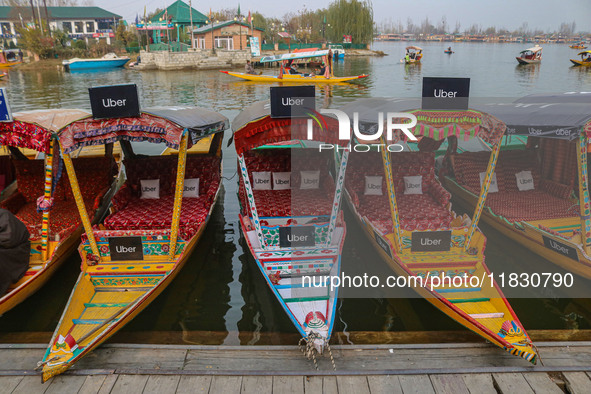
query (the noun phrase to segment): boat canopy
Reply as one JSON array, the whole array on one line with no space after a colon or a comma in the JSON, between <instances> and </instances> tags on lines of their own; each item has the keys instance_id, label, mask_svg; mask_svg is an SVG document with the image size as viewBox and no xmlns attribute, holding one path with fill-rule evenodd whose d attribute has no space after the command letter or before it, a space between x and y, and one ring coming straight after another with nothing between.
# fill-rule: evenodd
<instances>
[{"instance_id":1,"label":"boat canopy","mask_svg":"<svg viewBox=\"0 0 591 394\"><path fill-rule=\"evenodd\" d=\"M298 146L303 147L314 146L313 142L336 144L347 146L350 140L338 140L338 125L336 119L318 114L311 114L313 121L313 139L307 140L307 118L271 118L270 101L264 100L252 104L237 115L232 124L236 149L239 155L246 151L259 147L273 144L277 146L288 147Z\"/></svg>"},{"instance_id":2,"label":"boat canopy","mask_svg":"<svg viewBox=\"0 0 591 394\"><path fill-rule=\"evenodd\" d=\"M413 50L418 51L422 51L422 48L417 46L410 46L406 47L406 49L407 51L412 49Z\"/></svg>"},{"instance_id":3,"label":"boat canopy","mask_svg":"<svg viewBox=\"0 0 591 394\"><path fill-rule=\"evenodd\" d=\"M579 55L588 54L586 53L591 53L591 50L585 50L587 51L583 51L578 54Z\"/></svg>"},{"instance_id":4,"label":"boat canopy","mask_svg":"<svg viewBox=\"0 0 591 394\"><path fill-rule=\"evenodd\" d=\"M86 117L91 114L87 111L76 109L50 109L46 110L42 110L18 112L13 114L13 122L0 122L0 145L10 146L19 148L32 149L39 152L48 153L50 149L50 142L54 134L72 122Z\"/></svg>"},{"instance_id":5,"label":"boat canopy","mask_svg":"<svg viewBox=\"0 0 591 394\"><path fill-rule=\"evenodd\" d=\"M357 100L343 107L343 111L348 114L350 119L353 119L353 113L357 112L359 119L359 129L361 133L374 134L378 126L379 112L384 115L384 124L386 120L385 115L390 112L407 112L415 115L417 119L417 125L411 129L413 135L428 137L438 141L454 135L461 140L466 140L477 137L492 145L497 144L502 138L505 131L505 124L495 117L487 113L472 109L466 110L431 110L411 109L421 107L421 99L415 99L371 98ZM393 134L393 142L406 140L405 134L397 129ZM408 122L408 119L393 119L393 123L400 123Z\"/></svg>"},{"instance_id":6,"label":"boat canopy","mask_svg":"<svg viewBox=\"0 0 591 394\"><path fill-rule=\"evenodd\" d=\"M514 101L514 103L522 103L526 104L535 103L556 103L591 104L591 92L566 92L562 93L549 93L533 94L525 96Z\"/></svg>"},{"instance_id":7,"label":"boat canopy","mask_svg":"<svg viewBox=\"0 0 591 394\"><path fill-rule=\"evenodd\" d=\"M521 51L520 53L524 53L529 51L530 52L536 53L542 50L542 47L538 45L535 46Z\"/></svg>"},{"instance_id":8,"label":"boat canopy","mask_svg":"<svg viewBox=\"0 0 591 394\"><path fill-rule=\"evenodd\" d=\"M507 135L525 135L535 137L540 137L571 140L576 139L583 132L591 137L591 110L588 104L577 104L562 102L536 102L495 103L479 105L478 109L494 115L507 124Z\"/></svg>"},{"instance_id":9,"label":"boat canopy","mask_svg":"<svg viewBox=\"0 0 591 394\"><path fill-rule=\"evenodd\" d=\"M330 50L325 50L315 51L311 50L309 51L304 51L300 52L269 56L265 56L260 59L261 63L282 61L294 59L308 58L317 57L327 56Z\"/></svg>"},{"instance_id":10,"label":"boat canopy","mask_svg":"<svg viewBox=\"0 0 591 394\"><path fill-rule=\"evenodd\" d=\"M218 113L198 107L154 107L143 110L139 117L131 117L107 119L95 119L90 116L70 124L59 133L60 142L65 153L69 153L81 147L93 145L101 145L123 140L130 141L146 141L154 143L164 143L172 149L179 149L181 139L185 131L189 132L189 146L203 138L224 130L229 126L228 118Z\"/></svg>"}]
</instances>

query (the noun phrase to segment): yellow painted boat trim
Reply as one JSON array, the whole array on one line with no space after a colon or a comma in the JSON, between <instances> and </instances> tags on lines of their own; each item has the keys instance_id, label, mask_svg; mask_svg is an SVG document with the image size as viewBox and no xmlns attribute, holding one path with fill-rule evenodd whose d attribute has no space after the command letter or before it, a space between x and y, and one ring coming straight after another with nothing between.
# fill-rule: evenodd
<instances>
[{"instance_id":1,"label":"yellow painted boat trim","mask_svg":"<svg viewBox=\"0 0 591 394\"><path fill-rule=\"evenodd\" d=\"M260 82L274 82L297 83L318 83L327 84L344 82L348 82L359 79L365 78L369 75L363 74L358 76L336 77L327 78L323 76L309 76L284 74L281 80L278 76L266 75L247 74L239 72L221 71L222 73L249 81Z\"/></svg>"}]
</instances>

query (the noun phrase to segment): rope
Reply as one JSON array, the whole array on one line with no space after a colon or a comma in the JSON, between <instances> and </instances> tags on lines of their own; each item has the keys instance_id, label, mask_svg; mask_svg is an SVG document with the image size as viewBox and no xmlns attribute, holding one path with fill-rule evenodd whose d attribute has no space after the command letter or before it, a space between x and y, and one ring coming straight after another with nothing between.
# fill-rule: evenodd
<instances>
[{"instance_id":1,"label":"rope","mask_svg":"<svg viewBox=\"0 0 591 394\"><path fill-rule=\"evenodd\" d=\"M325 339L315 332L311 332L307 337L303 337L299 340L298 344L299 348L304 354L308 360L312 359L316 370L318 370L318 365L316 355L318 352L314 344L314 340L319 339ZM329 353L330 358L333 369L336 371L336 366L332 352L329 344L326 341L325 345Z\"/></svg>"},{"instance_id":2,"label":"rope","mask_svg":"<svg viewBox=\"0 0 591 394\"><path fill-rule=\"evenodd\" d=\"M50 359L43 361L41 361L37 362L37 365L34 370L38 370L47 364L60 358L58 357L60 356L55 356Z\"/></svg>"}]
</instances>

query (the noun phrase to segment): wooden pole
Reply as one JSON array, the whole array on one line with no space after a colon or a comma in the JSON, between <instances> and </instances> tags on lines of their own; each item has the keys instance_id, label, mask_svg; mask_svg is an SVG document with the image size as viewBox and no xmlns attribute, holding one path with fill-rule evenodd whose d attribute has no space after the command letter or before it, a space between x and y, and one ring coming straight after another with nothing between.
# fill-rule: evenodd
<instances>
[{"instance_id":1,"label":"wooden pole","mask_svg":"<svg viewBox=\"0 0 591 394\"><path fill-rule=\"evenodd\" d=\"M187 129L182 137L180 147L178 154L177 176L176 183L173 214L171 225L171 231L169 255L169 260L174 261L176 253L178 234L181 213L183 192L184 192L184 184L186 161L187 152L188 134Z\"/></svg>"},{"instance_id":2,"label":"wooden pole","mask_svg":"<svg viewBox=\"0 0 591 394\"><path fill-rule=\"evenodd\" d=\"M400 226L400 221L395 193L392 170L389 153L387 149L381 149L382 160L386 177L386 181L388 192L391 218L393 223L394 231L394 245L398 252L402 252L402 244ZM386 139L382 136L380 139L383 147L387 147Z\"/></svg>"},{"instance_id":3,"label":"wooden pole","mask_svg":"<svg viewBox=\"0 0 591 394\"><path fill-rule=\"evenodd\" d=\"M252 216L254 227L262 250L267 249L262 232L261 226L255 202L253 190L249 179L248 172L243 154L238 155L239 167L240 174L242 177L245 188L246 194L248 201L248 207L250 210L250 215Z\"/></svg>"},{"instance_id":4,"label":"wooden pole","mask_svg":"<svg viewBox=\"0 0 591 394\"><path fill-rule=\"evenodd\" d=\"M194 49L195 49L194 42L193 30L194 30L193 24L192 11L192 0L189 0L190 21L190 26L191 32L190 30L191 48Z\"/></svg>"},{"instance_id":5,"label":"wooden pole","mask_svg":"<svg viewBox=\"0 0 591 394\"><path fill-rule=\"evenodd\" d=\"M53 169L53 157L55 142L56 141L52 138L50 142L50 147L48 152L45 156L45 178L44 199L48 201L52 195ZM45 262L49 261L49 233L50 209L43 211L42 220L42 255Z\"/></svg>"},{"instance_id":6,"label":"wooden pole","mask_svg":"<svg viewBox=\"0 0 591 394\"><path fill-rule=\"evenodd\" d=\"M501 142L498 142L493 148L489 161L485 178L482 185L479 198L475 208L474 215L473 214L470 230L465 242L465 249L466 251L470 249L472 237L477 227L482 211L484 207L489 188L491 183L499 153L501 145Z\"/></svg>"},{"instance_id":7,"label":"wooden pole","mask_svg":"<svg viewBox=\"0 0 591 394\"><path fill-rule=\"evenodd\" d=\"M588 183L587 150L588 139L584 131L581 131L577 145L577 154L579 194L581 225L581 243L586 254L591 255L591 213L589 192Z\"/></svg>"},{"instance_id":8,"label":"wooden pole","mask_svg":"<svg viewBox=\"0 0 591 394\"><path fill-rule=\"evenodd\" d=\"M344 186L344 182L349 153L349 150L344 150L341 158L339 170L337 178L335 184L335 192L333 202L333 206L330 221L326 242L326 246L330 246L332 242L332 239L338 217L341 202L342 198L342 193ZM335 159L338 158L335 152ZM310 118L309 122L313 121Z\"/></svg>"},{"instance_id":9,"label":"wooden pole","mask_svg":"<svg viewBox=\"0 0 591 394\"><path fill-rule=\"evenodd\" d=\"M84 228L93 253L98 258L98 262L100 262L101 257L97 246L92 227L80 190L80 189L71 158L69 154L65 154L62 149L62 154L64 162L68 175L70 183L75 200L82 222Z\"/></svg>"}]
</instances>

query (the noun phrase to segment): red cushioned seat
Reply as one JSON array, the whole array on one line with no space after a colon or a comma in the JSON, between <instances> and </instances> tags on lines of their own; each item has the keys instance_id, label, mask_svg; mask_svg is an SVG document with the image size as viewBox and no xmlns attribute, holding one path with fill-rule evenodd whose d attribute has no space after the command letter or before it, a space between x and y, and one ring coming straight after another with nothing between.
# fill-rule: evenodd
<instances>
[{"instance_id":1,"label":"red cushioned seat","mask_svg":"<svg viewBox=\"0 0 591 394\"><path fill-rule=\"evenodd\" d=\"M294 154L288 149L274 149L268 151L246 152L245 159L251 185L253 180L252 172L268 171L273 172L292 172L292 165L295 170L292 174L292 190L253 190L256 207L259 217L282 217L330 215L335 189L334 182L328 171L329 165L327 155L320 156L316 153L304 152L298 152ZM305 190L299 189L300 179L300 171L308 171L311 170L320 170L320 189ZM243 181L240 178L239 191L239 197L243 208L247 206L246 192Z\"/></svg>"},{"instance_id":2,"label":"red cushioned seat","mask_svg":"<svg viewBox=\"0 0 591 394\"><path fill-rule=\"evenodd\" d=\"M420 230L433 230L449 228L453 216L449 208L450 194L439 184L434 175L434 155L430 153L405 152L392 154L393 177L399 216L402 228L409 231ZM367 217L381 232L388 233L393 232L393 225L390 212L390 206L387 195L387 187L380 153L360 153L351 155L346 182L347 189L351 195L360 214ZM410 195L404 194L404 181L403 176L419 175L423 177L422 188L423 194ZM382 196L364 195L365 185L365 176L382 176Z\"/></svg>"},{"instance_id":3,"label":"red cushioned seat","mask_svg":"<svg viewBox=\"0 0 591 394\"><path fill-rule=\"evenodd\" d=\"M174 156L160 156L147 158L129 159L124 162L126 167L127 181L114 197L113 202L114 212L105 219L104 223L106 230L146 230L161 229L166 230L171 228L174 203L174 193L178 158ZM182 198L179 235L184 240L188 240L196 233L200 226L206 219L220 184L220 158L213 156L204 156L188 155L185 170L185 179L199 178L199 198ZM146 179L160 179L160 199L140 199L140 181Z\"/></svg>"},{"instance_id":4,"label":"red cushioned seat","mask_svg":"<svg viewBox=\"0 0 591 394\"><path fill-rule=\"evenodd\" d=\"M569 186L542 179L539 173L536 153L533 149L501 152L498 159L495 171L497 175L498 192L488 193L486 201L486 205L496 214L504 217L511 222L522 221L540 220L576 216L578 210L573 208L573 203L568 198L571 190ZM453 156L453 168L457 182L476 195L480 192L479 172L486 171L489 156L490 152L467 152ZM518 191L515 174L521 171L531 171L534 182L534 190Z\"/></svg>"}]
</instances>

